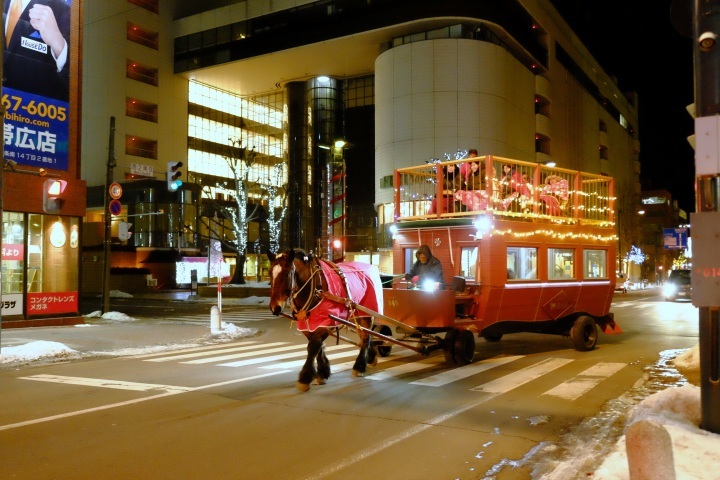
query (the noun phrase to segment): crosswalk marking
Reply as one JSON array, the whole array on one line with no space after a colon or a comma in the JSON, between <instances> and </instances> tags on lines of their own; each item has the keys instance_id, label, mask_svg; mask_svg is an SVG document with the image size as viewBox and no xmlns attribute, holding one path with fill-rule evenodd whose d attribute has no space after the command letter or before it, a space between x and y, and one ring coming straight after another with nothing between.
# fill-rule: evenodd
<instances>
[{"instance_id":1,"label":"crosswalk marking","mask_svg":"<svg viewBox=\"0 0 720 480\"><path fill-rule=\"evenodd\" d=\"M276 318L269 309L256 310L243 310L235 312L221 312L221 318L223 322L253 322L267 320ZM195 322L210 322L210 313L205 314L175 315L169 318L177 320Z\"/></svg>"},{"instance_id":2,"label":"crosswalk marking","mask_svg":"<svg viewBox=\"0 0 720 480\"><path fill-rule=\"evenodd\" d=\"M601 382L619 371L627 365L624 363L598 363L569 380L542 394L559 397L568 400L575 400L596 386Z\"/></svg>"},{"instance_id":3,"label":"crosswalk marking","mask_svg":"<svg viewBox=\"0 0 720 480\"><path fill-rule=\"evenodd\" d=\"M257 355L261 353L264 354L273 353L290 350L300 349L305 348L301 345L291 345L287 346L285 342L276 342L273 344L286 345L272 348L268 348L260 352L251 351L214 357L179 362L185 364L202 364L222 361L240 358L244 358ZM270 343L264 346L272 345Z\"/></svg>"},{"instance_id":4,"label":"crosswalk marking","mask_svg":"<svg viewBox=\"0 0 720 480\"><path fill-rule=\"evenodd\" d=\"M430 368L444 362L444 357L440 356L436 356L413 362L404 363L397 366L387 368L377 372L374 372L366 378L373 380L382 380L425 369Z\"/></svg>"},{"instance_id":5,"label":"crosswalk marking","mask_svg":"<svg viewBox=\"0 0 720 480\"><path fill-rule=\"evenodd\" d=\"M487 359L471 364L460 367L412 382L410 384L434 387L438 387L463 379L516 360L524 357L522 356L507 356L505 357L498 357Z\"/></svg>"},{"instance_id":6,"label":"crosswalk marking","mask_svg":"<svg viewBox=\"0 0 720 480\"><path fill-rule=\"evenodd\" d=\"M519 387L573 361L572 359L549 358L538 363L507 375L492 381L478 386L471 389L472 391L476 391L489 393L502 394Z\"/></svg>"},{"instance_id":7,"label":"crosswalk marking","mask_svg":"<svg viewBox=\"0 0 720 480\"><path fill-rule=\"evenodd\" d=\"M307 354L303 351L298 352L293 352L270 356L243 360L232 362L219 364L218 366L229 367L240 367L244 366L277 361L304 355ZM327 351L332 351L353 348L355 345L335 345L324 348Z\"/></svg>"},{"instance_id":8,"label":"crosswalk marking","mask_svg":"<svg viewBox=\"0 0 720 480\"><path fill-rule=\"evenodd\" d=\"M132 382L116 380L75 377L42 374L29 377L21 377L21 379L56 383L117 389L125 390L150 392L155 391L178 392L184 392L194 390L190 387L186 387L156 384Z\"/></svg>"},{"instance_id":9,"label":"crosswalk marking","mask_svg":"<svg viewBox=\"0 0 720 480\"><path fill-rule=\"evenodd\" d=\"M251 341L247 342L242 342L239 347L227 348L216 350L180 354L166 357L144 360L150 362L165 362L210 355L214 355L218 353L224 353L257 349L264 348L270 345L281 345L288 342L276 342L269 344L262 344L258 345L256 341Z\"/></svg>"}]
</instances>

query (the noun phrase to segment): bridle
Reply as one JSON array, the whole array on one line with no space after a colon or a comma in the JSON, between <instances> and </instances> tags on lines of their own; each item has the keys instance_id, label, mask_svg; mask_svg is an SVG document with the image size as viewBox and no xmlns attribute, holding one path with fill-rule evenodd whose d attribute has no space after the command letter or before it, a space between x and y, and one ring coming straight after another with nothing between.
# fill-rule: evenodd
<instances>
[{"instance_id":1,"label":"bridle","mask_svg":"<svg viewBox=\"0 0 720 480\"><path fill-rule=\"evenodd\" d=\"M317 262L313 261L310 267L311 271L310 277L299 286L299 279L295 259L291 259L289 268L287 266L287 288L285 292L287 296L286 303L290 304L293 314L302 311L308 312L315 308L320 302L321 296L322 281L318 276L321 272L321 267ZM297 300L306 289L309 292L303 305L298 307Z\"/></svg>"}]
</instances>

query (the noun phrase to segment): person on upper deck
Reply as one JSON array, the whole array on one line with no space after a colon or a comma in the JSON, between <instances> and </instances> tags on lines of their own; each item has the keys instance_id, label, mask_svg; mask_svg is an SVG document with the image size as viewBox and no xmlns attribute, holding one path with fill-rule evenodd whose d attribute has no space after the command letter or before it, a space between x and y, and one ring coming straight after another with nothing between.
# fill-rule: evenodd
<instances>
[{"instance_id":1,"label":"person on upper deck","mask_svg":"<svg viewBox=\"0 0 720 480\"><path fill-rule=\"evenodd\" d=\"M439 282L441 289L444 284L442 270L442 265L438 259L434 257L428 245L422 244L416 253L416 261L410 271L405 274L405 278L416 284L422 285L425 281Z\"/></svg>"}]
</instances>

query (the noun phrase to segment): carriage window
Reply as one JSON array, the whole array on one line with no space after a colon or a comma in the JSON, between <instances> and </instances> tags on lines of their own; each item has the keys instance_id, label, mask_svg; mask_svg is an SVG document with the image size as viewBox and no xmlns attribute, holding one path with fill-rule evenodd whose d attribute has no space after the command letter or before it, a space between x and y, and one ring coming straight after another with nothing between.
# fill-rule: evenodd
<instances>
[{"instance_id":1,"label":"carriage window","mask_svg":"<svg viewBox=\"0 0 720 480\"><path fill-rule=\"evenodd\" d=\"M476 280L476 271L478 252L477 246L461 248L460 276L461 276L467 279Z\"/></svg>"},{"instance_id":2,"label":"carriage window","mask_svg":"<svg viewBox=\"0 0 720 480\"><path fill-rule=\"evenodd\" d=\"M570 249L566 249L548 248L548 277L550 280L569 279L574 278L574 250Z\"/></svg>"},{"instance_id":3,"label":"carriage window","mask_svg":"<svg viewBox=\"0 0 720 480\"><path fill-rule=\"evenodd\" d=\"M606 258L607 252L604 250L584 250L584 278L589 279L604 279L608 278L606 266Z\"/></svg>"},{"instance_id":4,"label":"carriage window","mask_svg":"<svg viewBox=\"0 0 720 480\"><path fill-rule=\"evenodd\" d=\"M538 278L537 273L537 248L523 247L508 247L506 264L507 270L507 278L513 280L535 280Z\"/></svg>"}]
</instances>

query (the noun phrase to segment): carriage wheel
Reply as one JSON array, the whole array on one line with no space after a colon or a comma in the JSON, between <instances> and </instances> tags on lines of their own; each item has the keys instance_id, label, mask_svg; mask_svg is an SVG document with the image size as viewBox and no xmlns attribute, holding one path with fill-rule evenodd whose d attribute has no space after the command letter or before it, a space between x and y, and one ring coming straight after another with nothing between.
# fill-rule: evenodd
<instances>
[{"instance_id":1,"label":"carriage wheel","mask_svg":"<svg viewBox=\"0 0 720 480\"><path fill-rule=\"evenodd\" d=\"M373 331L376 331L381 334L387 336L392 336L392 331L390 327L386 325L373 325ZM391 353L392 345L382 345L377 347L378 354L382 357L387 357Z\"/></svg>"},{"instance_id":2,"label":"carriage wheel","mask_svg":"<svg viewBox=\"0 0 720 480\"><path fill-rule=\"evenodd\" d=\"M473 362L475 350L475 345L474 334L468 330L460 330L457 334L454 347L454 355L455 363L462 365L466 365Z\"/></svg>"},{"instance_id":3,"label":"carriage wheel","mask_svg":"<svg viewBox=\"0 0 720 480\"><path fill-rule=\"evenodd\" d=\"M446 363L454 364L456 363L455 354L455 345L459 330L452 328L446 332L443 344L443 352Z\"/></svg>"},{"instance_id":4,"label":"carriage wheel","mask_svg":"<svg viewBox=\"0 0 720 480\"><path fill-rule=\"evenodd\" d=\"M588 351L594 349L598 340L597 326L595 320L589 316L580 316L575 321L570 330L570 337L577 351Z\"/></svg>"}]
</instances>

